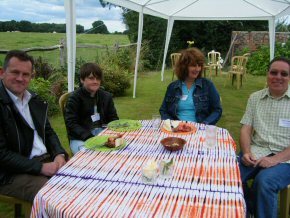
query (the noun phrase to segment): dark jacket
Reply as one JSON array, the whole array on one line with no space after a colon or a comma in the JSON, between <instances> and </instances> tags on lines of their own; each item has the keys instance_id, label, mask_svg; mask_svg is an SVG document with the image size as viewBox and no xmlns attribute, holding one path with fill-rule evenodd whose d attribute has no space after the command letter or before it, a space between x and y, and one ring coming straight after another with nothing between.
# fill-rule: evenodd
<instances>
[{"instance_id":1,"label":"dark jacket","mask_svg":"<svg viewBox=\"0 0 290 218\"><path fill-rule=\"evenodd\" d=\"M91 117L94 113L94 106L97 102L97 110L100 115L100 120L99 125L106 124L114 120L119 120L113 101L112 96L109 92L99 89L96 94L95 97L91 97L89 92L83 87L81 87L70 94L67 101L65 111L65 122L68 132L69 138L84 141L89 138L94 136L90 133L95 127Z\"/></svg>"},{"instance_id":2,"label":"dark jacket","mask_svg":"<svg viewBox=\"0 0 290 218\"><path fill-rule=\"evenodd\" d=\"M222 114L222 109L220 101L220 97L214 85L211 81L204 78L198 78L195 83L196 87L193 93L193 99L195 107L196 112L195 116L198 123L203 123L213 125L217 123L220 118ZM160 110L161 117L163 120L168 119L174 120L178 120L177 113L178 102L179 102L182 95L182 80L178 80L171 83L168 87L162 104Z\"/></svg>"},{"instance_id":3,"label":"dark jacket","mask_svg":"<svg viewBox=\"0 0 290 218\"><path fill-rule=\"evenodd\" d=\"M0 83L0 184L6 184L13 179L13 174L19 174L24 173L37 175L41 173L42 163L34 159L29 159L32 150L34 134L34 130L30 127L21 115L8 94L1 80ZM47 118L47 113L48 107L47 103L41 100L35 93L31 93L32 97L28 103L33 121L36 129L39 135L42 139L46 147L48 152L53 160L56 155L62 154L68 155L61 146L60 142L56 134L52 128Z\"/></svg>"}]
</instances>

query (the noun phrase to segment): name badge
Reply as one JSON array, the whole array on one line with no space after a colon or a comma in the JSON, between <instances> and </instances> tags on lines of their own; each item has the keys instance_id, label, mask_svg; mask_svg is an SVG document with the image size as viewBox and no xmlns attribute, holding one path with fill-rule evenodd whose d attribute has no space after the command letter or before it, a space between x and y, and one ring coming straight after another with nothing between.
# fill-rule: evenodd
<instances>
[{"instance_id":1,"label":"name badge","mask_svg":"<svg viewBox=\"0 0 290 218\"><path fill-rule=\"evenodd\" d=\"M290 120L288 119L284 119L280 118L279 121L279 126L283 127L290 128Z\"/></svg>"},{"instance_id":2,"label":"name badge","mask_svg":"<svg viewBox=\"0 0 290 218\"><path fill-rule=\"evenodd\" d=\"M100 115L101 114L97 113L93 115L92 114L91 118L93 122L101 120L100 119Z\"/></svg>"},{"instance_id":3,"label":"name badge","mask_svg":"<svg viewBox=\"0 0 290 218\"><path fill-rule=\"evenodd\" d=\"M181 100L186 101L188 97L188 95L182 95L181 98Z\"/></svg>"}]
</instances>

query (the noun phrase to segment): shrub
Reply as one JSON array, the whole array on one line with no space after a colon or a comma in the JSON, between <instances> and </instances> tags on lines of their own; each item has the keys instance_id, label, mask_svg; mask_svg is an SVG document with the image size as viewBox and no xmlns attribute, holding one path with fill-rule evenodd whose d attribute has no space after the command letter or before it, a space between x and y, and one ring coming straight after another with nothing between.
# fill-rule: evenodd
<instances>
[{"instance_id":1,"label":"shrub","mask_svg":"<svg viewBox=\"0 0 290 218\"><path fill-rule=\"evenodd\" d=\"M76 60L75 69L75 76L74 80L75 84L75 87L79 87L81 85L80 78L80 69L83 64L87 63L84 59L80 57L81 58L77 58Z\"/></svg>"},{"instance_id":2,"label":"shrub","mask_svg":"<svg viewBox=\"0 0 290 218\"><path fill-rule=\"evenodd\" d=\"M48 79L51 75L53 73L54 69L48 62L47 60L41 58L43 57L39 56L35 61L35 78L39 78L40 77L46 79Z\"/></svg>"},{"instance_id":3,"label":"shrub","mask_svg":"<svg viewBox=\"0 0 290 218\"><path fill-rule=\"evenodd\" d=\"M48 109L48 115L50 116L56 114L59 110L58 104L56 102L56 97L53 95L52 94L50 90L51 84L49 81L42 78L35 78L31 80L30 86L29 89L37 93L43 100L47 101L49 106Z\"/></svg>"},{"instance_id":4,"label":"shrub","mask_svg":"<svg viewBox=\"0 0 290 218\"><path fill-rule=\"evenodd\" d=\"M262 46L258 48L258 50L252 53L248 60L247 66L247 70L250 74L257 75L265 75L267 71L270 56L269 55L269 46Z\"/></svg>"},{"instance_id":5,"label":"shrub","mask_svg":"<svg viewBox=\"0 0 290 218\"><path fill-rule=\"evenodd\" d=\"M67 86L68 81L66 68L61 68L54 71L54 73L47 79L50 81L51 85L51 92L55 95L57 99L65 92L67 92L68 88L68 84Z\"/></svg>"},{"instance_id":6,"label":"shrub","mask_svg":"<svg viewBox=\"0 0 290 218\"><path fill-rule=\"evenodd\" d=\"M126 89L130 87L130 82L129 73L126 71L122 69L118 68L118 66L114 64L110 65L103 65L101 66L103 71L104 79L104 80L102 83L103 87L104 85L105 90L113 94L113 96L122 96L124 93Z\"/></svg>"},{"instance_id":7,"label":"shrub","mask_svg":"<svg viewBox=\"0 0 290 218\"><path fill-rule=\"evenodd\" d=\"M270 51L269 46L261 46L257 51L253 52L249 58L247 66L248 72L254 75L265 75L268 69L269 61L270 57L269 53ZM288 42L284 44L280 43L277 43L275 47L275 57L283 56L284 57L290 58L290 42L288 39Z\"/></svg>"}]
</instances>

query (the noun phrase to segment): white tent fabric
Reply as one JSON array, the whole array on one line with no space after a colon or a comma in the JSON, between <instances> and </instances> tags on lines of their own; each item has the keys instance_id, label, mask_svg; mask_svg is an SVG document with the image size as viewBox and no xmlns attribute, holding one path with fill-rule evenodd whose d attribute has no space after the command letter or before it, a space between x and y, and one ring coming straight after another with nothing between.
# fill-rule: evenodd
<instances>
[{"instance_id":1,"label":"white tent fabric","mask_svg":"<svg viewBox=\"0 0 290 218\"><path fill-rule=\"evenodd\" d=\"M173 25L175 20L267 20L269 24L270 58L274 58L275 32L275 20L287 15L290 15L290 0L177 0L106 0L107 2L139 12L139 23L138 36L137 53L134 80L133 98L136 97L137 72L142 38L143 24L143 14L146 14L163 18L168 20L162 69L161 76L161 80L163 80L165 66L165 62L169 43ZM75 13L70 11L66 9L66 13ZM67 37L74 37L69 34ZM72 15L73 18L76 15Z\"/></svg>"}]
</instances>

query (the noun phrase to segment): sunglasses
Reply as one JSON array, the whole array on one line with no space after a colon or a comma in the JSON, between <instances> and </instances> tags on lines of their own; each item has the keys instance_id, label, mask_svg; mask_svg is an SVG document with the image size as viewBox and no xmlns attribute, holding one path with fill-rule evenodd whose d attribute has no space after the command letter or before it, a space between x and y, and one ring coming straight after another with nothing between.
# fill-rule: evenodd
<instances>
[{"instance_id":1,"label":"sunglasses","mask_svg":"<svg viewBox=\"0 0 290 218\"><path fill-rule=\"evenodd\" d=\"M269 71L269 74L272 76L278 76L279 73L282 77L288 77L289 75L289 73L284 71L281 72L277 71Z\"/></svg>"}]
</instances>

